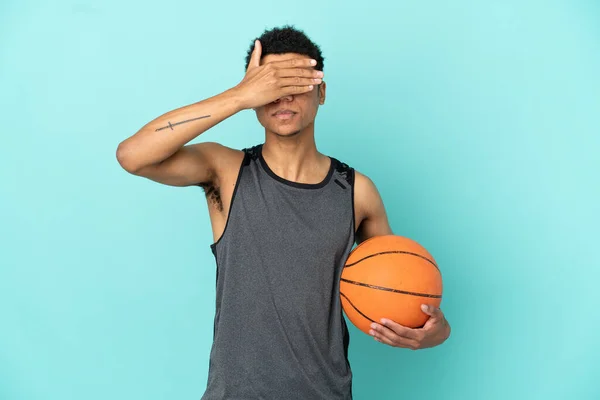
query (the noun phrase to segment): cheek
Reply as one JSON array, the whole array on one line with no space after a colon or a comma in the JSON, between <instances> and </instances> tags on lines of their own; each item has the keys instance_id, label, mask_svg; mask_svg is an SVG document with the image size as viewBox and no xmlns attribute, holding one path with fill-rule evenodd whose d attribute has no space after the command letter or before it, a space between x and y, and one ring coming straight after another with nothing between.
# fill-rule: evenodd
<instances>
[{"instance_id":1,"label":"cheek","mask_svg":"<svg viewBox=\"0 0 600 400\"><path fill-rule=\"evenodd\" d=\"M266 128L266 124L268 123L266 116L267 115L264 110L265 109L256 109L255 111L257 119L261 125L265 126Z\"/></svg>"},{"instance_id":2,"label":"cheek","mask_svg":"<svg viewBox=\"0 0 600 400\"><path fill-rule=\"evenodd\" d=\"M301 103L301 107L303 115L307 116L311 116L315 115L319 105L319 96L312 94L306 94L302 99Z\"/></svg>"},{"instance_id":3,"label":"cheek","mask_svg":"<svg viewBox=\"0 0 600 400\"><path fill-rule=\"evenodd\" d=\"M262 121L266 120L268 116L268 112L264 106L255 110L256 114L258 119Z\"/></svg>"}]
</instances>

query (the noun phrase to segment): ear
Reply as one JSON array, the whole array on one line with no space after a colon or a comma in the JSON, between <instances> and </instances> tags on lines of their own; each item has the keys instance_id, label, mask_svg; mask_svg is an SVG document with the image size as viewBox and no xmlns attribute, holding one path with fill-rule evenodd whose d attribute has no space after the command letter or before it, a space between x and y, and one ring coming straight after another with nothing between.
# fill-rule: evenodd
<instances>
[{"instance_id":1,"label":"ear","mask_svg":"<svg viewBox=\"0 0 600 400\"><path fill-rule=\"evenodd\" d=\"M325 103L326 95L326 84L323 80L319 86L319 95L318 93L319 99L319 104L322 105Z\"/></svg>"}]
</instances>

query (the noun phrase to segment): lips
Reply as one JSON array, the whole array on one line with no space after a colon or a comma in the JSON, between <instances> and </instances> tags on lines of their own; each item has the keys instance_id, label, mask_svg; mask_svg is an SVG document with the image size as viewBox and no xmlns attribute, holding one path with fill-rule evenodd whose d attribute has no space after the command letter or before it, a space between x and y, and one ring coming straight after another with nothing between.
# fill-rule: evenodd
<instances>
[{"instance_id":1,"label":"lips","mask_svg":"<svg viewBox=\"0 0 600 400\"><path fill-rule=\"evenodd\" d=\"M273 112L273 116L279 116L279 115L283 116L288 115L293 115L297 113L293 111L288 109L282 109L284 110L279 110L274 113Z\"/></svg>"}]
</instances>

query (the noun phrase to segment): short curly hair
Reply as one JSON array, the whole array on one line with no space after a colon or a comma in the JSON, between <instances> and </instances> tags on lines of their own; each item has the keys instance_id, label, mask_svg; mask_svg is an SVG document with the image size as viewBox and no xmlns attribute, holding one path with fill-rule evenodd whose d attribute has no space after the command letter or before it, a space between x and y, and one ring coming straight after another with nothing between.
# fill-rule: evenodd
<instances>
[{"instance_id":1,"label":"short curly hair","mask_svg":"<svg viewBox=\"0 0 600 400\"><path fill-rule=\"evenodd\" d=\"M315 66L315 70L323 71L324 63L324 59L320 47L316 44L305 34L303 30L297 28L292 25L285 25L281 27L276 27L269 30L265 30L260 36L253 40L245 58L245 69L247 69L250 61L251 55L255 47L254 43L256 39L260 40L262 48L261 57L272 54L295 53L310 57L318 62Z\"/></svg>"}]
</instances>

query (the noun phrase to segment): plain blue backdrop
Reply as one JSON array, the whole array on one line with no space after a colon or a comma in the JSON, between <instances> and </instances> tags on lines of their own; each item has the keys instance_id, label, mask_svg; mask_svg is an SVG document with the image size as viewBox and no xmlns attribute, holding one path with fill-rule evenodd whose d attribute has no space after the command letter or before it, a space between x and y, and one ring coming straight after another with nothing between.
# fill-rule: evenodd
<instances>
[{"instance_id":1,"label":"plain blue backdrop","mask_svg":"<svg viewBox=\"0 0 600 400\"><path fill-rule=\"evenodd\" d=\"M294 23L322 47L328 100L317 116L316 134L318 149L353 166L373 179L382 194L395 233L413 238L429 249L440 265L445 280L442 307L453 328L451 338L441 347L418 351L390 348L351 327L350 353L356 399L486 399L600 399L598 245L600 218L600 2L592 0L420 1L174 1L56 0L52 2L3 0L0 11L0 400L199 399L206 383L214 307L215 263L209 248L212 236L202 189L169 187L127 174L119 166L114 155L119 142L162 113L207 98L237 84L243 78L245 54L253 39L267 28ZM199 138L239 148L262 142L265 133L250 110L233 116Z\"/></svg>"}]
</instances>

